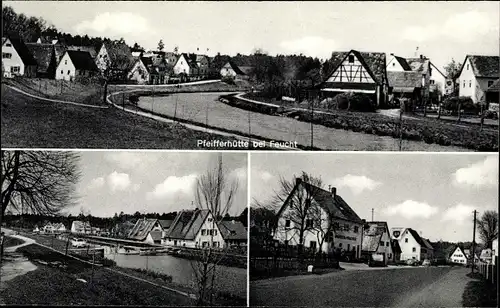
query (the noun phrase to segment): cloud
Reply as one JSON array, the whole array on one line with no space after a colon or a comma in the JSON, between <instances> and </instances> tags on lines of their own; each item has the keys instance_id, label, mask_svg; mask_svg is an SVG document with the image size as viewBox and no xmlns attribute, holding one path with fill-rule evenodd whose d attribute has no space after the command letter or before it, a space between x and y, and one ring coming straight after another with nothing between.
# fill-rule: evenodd
<instances>
[{"instance_id":1,"label":"cloud","mask_svg":"<svg viewBox=\"0 0 500 308\"><path fill-rule=\"evenodd\" d=\"M457 205L449 208L444 212L442 217L442 221L453 221L457 222L461 224L468 220L472 220L472 212L474 211L474 207L467 205L461 204L457 204Z\"/></svg>"},{"instance_id":2,"label":"cloud","mask_svg":"<svg viewBox=\"0 0 500 308\"><path fill-rule=\"evenodd\" d=\"M180 177L172 176L167 177L163 182L156 185L153 191L147 193L147 199L162 199L167 198L179 193L192 194L198 177L195 173L190 175Z\"/></svg>"},{"instance_id":3,"label":"cloud","mask_svg":"<svg viewBox=\"0 0 500 308\"><path fill-rule=\"evenodd\" d=\"M361 176L348 174L343 177L333 180L333 185L339 188L346 187L350 189L355 194L359 194L365 190L371 191L383 184L373 180L363 175Z\"/></svg>"},{"instance_id":4,"label":"cloud","mask_svg":"<svg viewBox=\"0 0 500 308\"><path fill-rule=\"evenodd\" d=\"M119 173L115 171L114 172L108 175L107 180L109 186L113 192L116 191L122 191L126 189L131 185L131 181L129 175L125 173Z\"/></svg>"},{"instance_id":5,"label":"cloud","mask_svg":"<svg viewBox=\"0 0 500 308\"><path fill-rule=\"evenodd\" d=\"M234 177L241 182L242 181L246 181L247 179L247 168L245 167L241 167L243 168L238 168L234 169L230 174L230 177Z\"/></svg>"},{"instance_id":6,"label":"cloud","mask_svg":"<svg viewBox=\"0 0 500 308\"><path fill-rule=\"evenodd\" d=\"M316 36L308 36L300 38L281 42L279 46L288 53L296 53L294 54L302 53L309 56L324 58L330 58L332 50L335 50L337 46L336 42L332 39L328 39Z\"/></svg>"},{"instance_id":7,"label":"cloud","mask_svg":"<svg viewBox=\"0 0 500 308\"><path fill-rule=\"evenodd\" d=\"M498 157L496 156L489 156L482 161L472 164L467 167L459 169L453 174L454 182L455 184L468 185L473 186L498 185L498 176L499 172Z\"/></svg>"},{"instance_id":8,"label":"cloud","mask_svg":"<svg viewBox=\"0 0 500 308\"><path fill-rule=\"evenodd\" d=\"M420 218L428 218L437 213L439 209L424 202L419 202L411 200L407 200L399 204L390 206L384 209L384 213L387 215L392 216L398 215L403 217L407 219Z\"/></svg>"},{"instance_id":9,"label":"cloud","mask_svg":"<svg viewBox=\"0 0 500 308\"><path fill-rule=\"evenodd\" d=\"M88 189L94 189L102 187L105 183L105 179L103 177L99 177L91 180L88 186Z\"/></svg>"},{"instance_id":10,"label":"cloud","mask_svg":"<svg viewBox=\"0 0 500 308\"><path fill-rule=\"evenodd\" d=\"M160 157L154 153L146 152L133 152L121 151L119 152L113 152L107 153L104 157L106 160L114 164L122 169L129 170L137 169L138 168L155 163Z\"/></svg>"},{"instance_id":11,"label":"cloud","mask_svg":"<svg viewBox=\"0 0 500 308\"><path fill-rule=\"evenodd\" d=\"M133 35L150 34L153 30L146 18L131 12L104 12L96 15L93 20L87 20L78 24L74 27L77 32L81 34L87 32L111 35L127 35L125 34Z\"/></svg>"},{"instance_id":12,"label":"cloud","mask_svg":"<svg viewBox=\"0 0 500 308\"><path fill-rule=\"evenodd\" d=\"M404 29L402 37L408 40L419 42L447 37L460 42L471 42L477 39L478 37L492 33L498 33L499 26L498 23L498 17L495 18L494 16L485 12L482 13L477 11L466 11L468 12L458 13L453 15L440 23L433 23L425 25L411 25Z\"/></svg>"}]
</instances>

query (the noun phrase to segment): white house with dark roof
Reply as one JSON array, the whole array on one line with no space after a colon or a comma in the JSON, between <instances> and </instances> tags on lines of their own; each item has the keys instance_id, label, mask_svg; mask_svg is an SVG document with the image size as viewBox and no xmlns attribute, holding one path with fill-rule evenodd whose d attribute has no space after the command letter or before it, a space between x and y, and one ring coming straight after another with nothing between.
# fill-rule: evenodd
<instances>
[{"instance_id":1,"label":"white house with dark roof","mask_svg":"<svg viewBox=\"0 0 500 308\"><path fill-rule=\"evenodd\" d=\"M377 105L385 101L387 92L386 55L380 52L360 52L352 49L348 52L333 52L330 61L334 70L330 72L326 72L328 77L319 87L324 96L334 96L337 94L346 92L363 93L373 95Z\"/></svg>"},{"instance_id":2,"label":"white house with dark roof","mask_svg":"<svg viewBox=\"0 0 500 308\"><path fill-rule=\"evenodd\" d=\"M77 221L73 221L72 224L70 231L71 233L82 234L91 234L92 230L92 228L89 222Z\"/></svg>"},{"instance_id":3,"label":"white house with dark roof","mask_svg":"<svg viewBox=\"0 0 500 308\"><path fill-rule=\"evenodd\" d=\"M489 87L493 85L495 81L499 79L500 75L500 56L471 55L467 55L461 67L458 79L459 89L459 96L463 96L470 97L474 103L486 102L486 97L485 93Z\"/></svg>"},{"instance_id":4,"label":"white house with dark roof","mask_svg":"<svg viewBox=\"0 0 500 308\"><path fill-rule=\"evenodd\" d=\"M191 55L184 53L177 58L177 61L173 67L173 71L175 75L185 74L187 76L199 75L199 70L198 66L196 62L196 55Z\"/></svg>"},{"instance_id":5,"label":"white house with dark roof","mask_svg":"<svg viewBox=\"0 0 500 308\"><path fill-rule=\"evenodd\" d=\"M60 80L65 80L72 81L79 77L92 77L99 71L94 61L89 53L85 51L67 50L61 59L56 69L55 79Z\"/></svg>"},{"instance_id":6,"label":"white house with dark roof","mask_svg":"<svg viewBox=\"0 0 500 308\"><path fill-rule=\"evenodd\" d=\"M294 187L277 214L277 224L274 233L274 239L287 245L295 246L301 244L306 248L327 253L341 250L353 253L356 258L361 258L361 253L364 222L342 198L336 191L336 187L328 191L305 182L297 177ZM300 198L306 196L310 196L308 199L311 203L306 214L304 223L301 223L302 217L298 219L297 210L293 207L294 202L299 202L296 198ZM300 243L300 229L303 229L303 243Z\"/></svg>"},{"instance_id":7,"label":"white house with dark roof","mask_svg":"<svg viewBox=\"0 0 500 308\"><path fill-rule=\"evenodd\" d=\"M391 239L388 226L386 222L382 222L367 222L364 229L363 233L362 248L362 254L367 257L370 257L374 255L382 255L385 265L389 262L394 260L393 244L391 246Z\"/></svg>"},{"instance_id":8,"label":"white house with dark roof","mask_svg":"<svg viewBox=\"0 0 500 308\"><path fill-rule=\"evenodd\" d=\"M149 69L144 62L148 63L150 59L138 57L135 59L135 63L132 68L129 72L126 79L131 80L137 82L137 84L145 84L149 83L150 79L150 74Z\"/></svg>"},{"instance_id":9,"label":"white house with dark roof","mask_svg":"<svg viewBox=\"0 0 500 308\"><path fill-rule=\"evenodd\" d=\"M466 254L465 253L463 248L457 245L453 251L451 253L449 257L449 261L453 263L458 264L466 265L468 260L468 258Z\"/></svg>"},{"instance_id":10,"label":"white house with dark roof","mask_svg":"<svg viewBox=\"0 0 500 308\"><path fill-rule=\"evenodd\" d=\"M33 55L25 44L20 38L12 37L2 37L2 75L6 78L12 78L16 76L35 77L37 73L37 62Z\"/></svg>"},{"instance_id":11,"label":"white house with dark roof","mask_svg":"<svg viewBox=\"0 0 500 308\"><path fill-rule=\"evenodd\" d=\"M139 219L129 232L127 238L127 239L132 240L138 241L151 244L161 244L162 235L163 231L163 227L158 219L152 219L142 218L144 219Z\"/></svg>"},{"instance_id":12,"label":"white house with dark roof","mask_svg":"<svg viewBox=\"0 0 500 308\"><path fill-rule=\"evenodd\" d=\"M219 73L221 77L228 77L238 79L245 79L248 77L246 73L238 66L233 62L229 61L221 68Z\"/></svg>"},{"instance_id":13,"label":"white house with dark roof","mask_svg":"<svg viewBox=\"0 0 500 308\"><path fill-rule=\"evenodd\" d=\"M391 237L398 241L401 251L400 260L405 260L414 259L420 261L433 258L434 254L434 250L431 244L425 239L420 236L418 232L410 228L391 228Z\"/></svg>"}]
</instances>

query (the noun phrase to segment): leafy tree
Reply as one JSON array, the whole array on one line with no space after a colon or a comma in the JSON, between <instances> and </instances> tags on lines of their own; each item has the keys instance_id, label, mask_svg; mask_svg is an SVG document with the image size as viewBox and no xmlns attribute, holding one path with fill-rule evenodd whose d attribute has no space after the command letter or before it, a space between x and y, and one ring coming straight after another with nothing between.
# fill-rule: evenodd
<instances>
[{"instance_id":1,"label":"leafy tree","mask_svg":"<svg viewBox=\"0 0 500 308\"><path fill-rule=\"evenodd\" d=\"M164 50L164 46L165 47L162 39L160 39L159 43L158 41L158 45L157 48L159 52L160 50L160 52Z\"/></svg>"}]
</instances>

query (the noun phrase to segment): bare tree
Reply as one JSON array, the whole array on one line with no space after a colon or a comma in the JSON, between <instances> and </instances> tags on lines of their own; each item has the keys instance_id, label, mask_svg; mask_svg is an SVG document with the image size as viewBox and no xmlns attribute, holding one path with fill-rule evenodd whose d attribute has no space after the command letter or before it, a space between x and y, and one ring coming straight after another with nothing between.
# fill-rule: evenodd
<instances>
[{"instance_id":1,"label":"bare tree","mask_svg":"<svg viewBox=\"0 0 500 308\"><path fill-rule=\"evenodd\" d=\"M233 203L234 198L238 188L238 181L229 179L227 171L223 168L222 154L219 154L217 165L213 169L208 169L206 173L198 178L196 188L196 203L200 209L207 210L213 219L211 220L210 241L206 247L201 247L200 258L191 262L197 283L198 299L197 305L214 305L214 294L216 290L217 270L217 266L224 258L227 253L228 247L216 247L214 239L215 234L213 230L219 229L224 216L228 213Z\"/></svg>"},{"instance_id":2,"label":"bare tree","mask_svg":"<svg viewBox=\"0 0 500 308\"><path fill-rule=\"evenodd\" d=\"M73 205L74 197L74 188L80 176L80 172L77 164L79 157L76 153L63 151L17 151L1 151L2 159L1 157L2 168L1 179L2 191L1 195L2 201L2 217L8 207L18 212L39 214L46 215L52 215L57 213L64 208Z\"/></svg>"},{"instance_id":3,"label":"bare tree","mask_svg":"<svg viewBox=\"0 0 500 308\"><path fill-rule=\"evenodd\" d=\"M317 205L311 207L310 212L311 229L315 232L318 244L318 252L322 252L322 248L325 241L329 242L333 240L332 231L334 231L334 227L331 220L330 215L327 211L323 210L323 208Z\"/></svg>"},{"instance_id":4,"label":"bare tree","mask_svg":"<svg viewBox=\"0 0 500 308\"><path fill-rule=\"evenodd\" d=\"M314 221L309 220L314 218L315 207L312 206L315 198L320 191L323 184L321 178L317 178L304 172L303 171L301 177L295 177L293 181L289 181L283 178L280 178L280 190L276 192L270 205L277 207L281 207L286 201L288 210L282 213L282 217L291 222L289 229L292 233L294 231L299 235L298 246L299 255L302 251L302 248L304 244L304 236L306 232L314 229ZM308 185L307 190L304 185Z\"/></svg>"},{"instance_id":5,"label":"bare tree","mask_svg":"<svg viewBox=\"0 0 500 308\"><path fill-rule=\"evenodd\" d=\"M498 212L492 211L485 211L481 217L477 222L477 226L479 234L480 239L485 243L486 248L492 248L492 241L498 238L499 227Z\"/></svg>"}]
</instances>

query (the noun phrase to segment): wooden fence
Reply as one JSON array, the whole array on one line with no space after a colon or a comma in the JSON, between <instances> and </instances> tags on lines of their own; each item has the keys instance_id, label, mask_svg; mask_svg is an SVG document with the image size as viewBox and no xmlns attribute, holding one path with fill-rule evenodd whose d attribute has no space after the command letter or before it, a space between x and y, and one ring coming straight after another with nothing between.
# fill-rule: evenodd
<instances>
[{"instance_id":1,"label":"wooden fence","mask_svg":"<svg viewBox=\"0 0 500 308\"><path fill-rule=\"evenodd\" d=\"M493 264L491 264L487 263L481 262L477 264L479 273L485 278L485 280L495 285L498 281L497 272L497 263Z\"/></svg>"},{"instance_id":2,"label":"wooden fence","mask_svg":"<svg viewBox=\"0 0 500 308\"><path fill-rule=\"evenodd\" d=\"M312 265L316 268L338 268L339 264L338 260L333 258L305 258L301 260L296 257L252 257L250 260L250 270L253 270L261 272L264 271L287 270L297 270L306 269L308 265Z\"/></svg>"}]
</instances>

